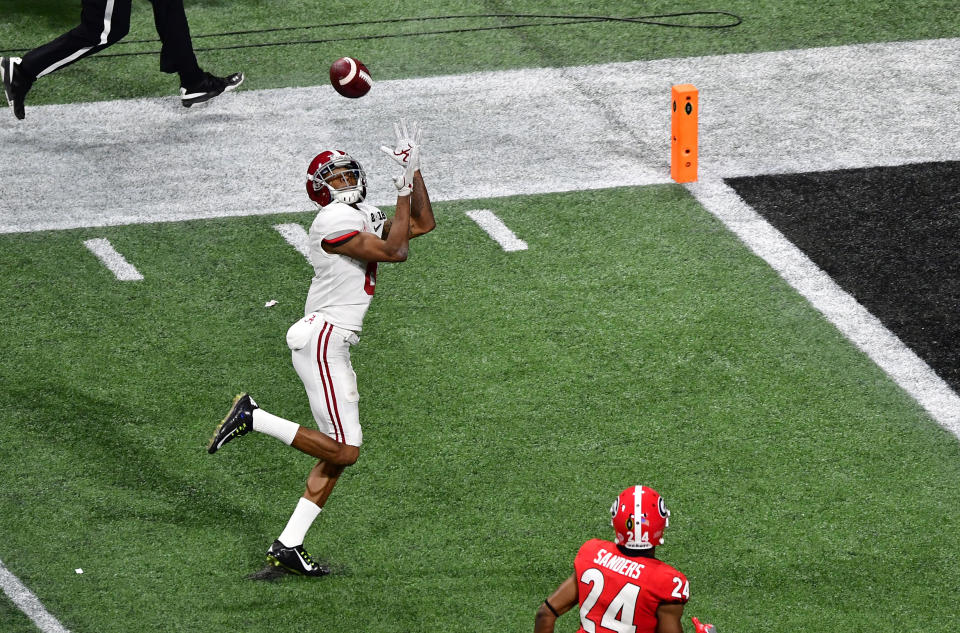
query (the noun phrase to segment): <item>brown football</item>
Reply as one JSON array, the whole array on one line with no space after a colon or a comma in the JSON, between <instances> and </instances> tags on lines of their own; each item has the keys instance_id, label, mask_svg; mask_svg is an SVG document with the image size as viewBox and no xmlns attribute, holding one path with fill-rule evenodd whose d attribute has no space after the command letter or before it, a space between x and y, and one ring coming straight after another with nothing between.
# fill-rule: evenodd
<instances>
[{"instance_id":1,"label":"brown football","mask_svg":"<svg viewBox=\"0 0 960 633\"><path fill-rule=\"evenodd\" d=\"M364 96L370 89L372 85L372 80L368 69L363 63L353 57L342 57L334 62L330 68L330 81L336 91L343 96L350 98L358 98Z\"/></svg>"}]
</instances>

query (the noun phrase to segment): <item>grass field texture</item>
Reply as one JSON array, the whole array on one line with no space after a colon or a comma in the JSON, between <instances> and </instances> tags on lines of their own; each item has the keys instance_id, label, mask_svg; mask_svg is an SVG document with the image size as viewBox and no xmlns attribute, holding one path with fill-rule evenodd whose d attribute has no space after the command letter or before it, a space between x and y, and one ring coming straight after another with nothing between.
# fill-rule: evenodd
<instances>
[{"instance_id":1,"label":"grass field texture","mask_svg":"<svg viewBox=\"0 0 960 633\"><path fill-rule=\"evenodd\" d=\"M3 495L4 560L74 630L260 630L276 626L398 631L445 628L526 628L538 601L569 572L576 547L586 538L608 534L607 499L628 481L647 481L668 492L675 515L661 555L691 576L694 594L689 611L746 630L765 630L774 604L783 628L817 625L822 630L875 628L904 618L936 627L935 605L950 609L960 574L950 562L957 548L958 446L872 365L676 186L498 200L495 211L531 245L527 252L505 253L464 216L473 202L444 204L437 232L414 243L414 257L404 265L383 267L376 303L355 356L367 439L361 460L344 478L306 545L331 561L338 575L315 583L293 579L264 587L245 581L293 507L311 460L268 438L254 435L211 457L203 451L208 435L234 392L248 388L266 408L304 423L311 418L281 335L299 314L309 272L305 260L270 227L277 221L309 222L309 215L98 229L139 263L145 282L121 284L81 247L90 230L0 237L3 269L22 271L1 281L0 296L17 307L9 322L18 337L4 339L2 381L10 415L0 451L18 479ZM601 206L608 220L586 240L582 231Z\"/></svg>"},{"instance_id":2,"label":"grass field texture","mask_svg":"<svg viewBox=\"0 0 960 633\"><path fill-rule=\"evenodd\" d=\"M674 516L659 555L692 579L688 612L729 631L947 631L958 614L960 530L960 445L678 185L437 203L438 230L414 242L409 262L381 267L377 293L354 357L366 442L304 544L334 567L335 575L315 582L293 578L270 584L247 581L297 502L311 459L254 433L209 457L205 442L235 393L247 389L269 411L310 425L311 413L282 336L300 315L311 272L307 263L272 227L286 221L308 226L314 212L0 236L0 299L5 307L0 340L0 393L6 413L0 428L0 558L71 632L337 630L373 632L531 630L536 606L570 573L577 546L590 537L610 537L607 507L624 486L644 482L662 491ZM960 19L950 3L731 3L698 7L737 12L744 25L715 31L604 23L199 53L210 70L248 72L248 89L323 83L329 61L347 52L368 62L377 79L514 67L579 64L955 35ZM38 83L27 105L173 94L177 81L157 73L155 56L90 59ZM240 2L187 2L194 33L395 17L398 3ZM667 3L433 3L416 14L539 13L638 15L691 9ZM3 48L52 37L73 24L58 1L16 1L0 20ZM144 273L143 282L121 283L82 246L92 237L106 237ZM504 253L464 213L489 208L530 245L528 251ZM23 633L37 628L0 595L0 630ZM154 37L148 3L138 2L130 38ZM558 631L576 630L576 611L559 619ZM350 31L381 34L401 27L378 25ZM479 18L456 26L491 25Z\"/></svg>"}]
</instances>

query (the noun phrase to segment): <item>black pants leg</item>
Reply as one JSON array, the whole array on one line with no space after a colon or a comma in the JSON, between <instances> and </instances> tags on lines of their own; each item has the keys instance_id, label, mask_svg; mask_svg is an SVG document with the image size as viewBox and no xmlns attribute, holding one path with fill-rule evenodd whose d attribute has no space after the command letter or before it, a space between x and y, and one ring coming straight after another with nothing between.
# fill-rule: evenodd
<instances>
[{"instance_id":1,"label":"black pants leg","mask_svg":"<svg viewBox=\"0 0 960 633\"><path fill-rule=\"evenodd\" d=\"M56 39L25 54L19 68L30 83L36 78L53 72L104 49L123 38L129 32L131 5L131 0L83 0L82 4L80 25Z\"/></svg>"},{"instance_id":2,"label":"black pants leg","mask_svg":"<svg viewBox=\"0 0 960 633\"><path fill-rule=\"evenodd\" d=\"M183 0L150 0L153 6L155 25L162 44L160 60L160 68L163 73L179 73L182 85L196 82L202 75L193 48Z\"/></svg>"}]
</instances>

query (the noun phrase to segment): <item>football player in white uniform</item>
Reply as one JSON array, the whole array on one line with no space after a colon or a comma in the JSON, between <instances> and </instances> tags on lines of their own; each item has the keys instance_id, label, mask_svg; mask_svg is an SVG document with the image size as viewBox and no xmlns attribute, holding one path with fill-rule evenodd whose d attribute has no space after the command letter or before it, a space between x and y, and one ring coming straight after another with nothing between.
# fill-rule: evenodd
<instances>
[{"instance_id":1,"label":"football player in white uniform","mask_svg":"<svg viewBox=\"0 0 960 633\"><path fill-rule=\"evenodd\" d=\"M358 406L359 397L356 376L350 363L350 347L357 343L364 316L374 294L378 262L401 262L407 259L409 239L428 233L435 227L433 211L419 167L421 129L413 122L409 131L404 120L395 126L397 146L380 148L401 166L403 172L393 180L398 192L395 213L391 220L379 209L364 202L367 187L365 171L353 158L339 150L321 152L309 163L307 178L307 195L321 208L309 231L310 258L315 270L305 305L305 317L291 326L286 335L294 366L305 387L318 430L308 428L266 412L246 393L238 395L209 443L208 452L212 454L228 442L253 430L270 435L319 460L308 475L305 491L282 533L267 551L267 562L274 569L310 576L329 574L329 568L313 560L303 548L305 534L317 517L344 469L357 461L362 438Z\"/></svg>"}]
</instances>

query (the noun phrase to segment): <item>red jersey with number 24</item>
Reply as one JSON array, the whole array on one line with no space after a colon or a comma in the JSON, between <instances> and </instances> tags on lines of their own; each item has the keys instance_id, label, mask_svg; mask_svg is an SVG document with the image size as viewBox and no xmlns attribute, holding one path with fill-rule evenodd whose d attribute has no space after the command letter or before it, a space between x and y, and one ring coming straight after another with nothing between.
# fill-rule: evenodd
<instances>
[{"instance_id":1,"label":"red jersey with number 24","mask_svg":"<svg viewBox=\"0 0 960 633\"><path fill-rule=\"evenodd\" d=\"M686 603L689 598L689 583L683 574L668 564L653 558L623 556L613 542L592 538L581 547L574 562L579 594L581 628L578 633L655 633L657 625L656 609L663 603Z\"/></svg>"}]
</instances>

